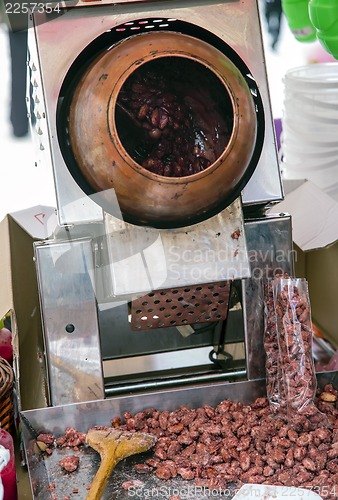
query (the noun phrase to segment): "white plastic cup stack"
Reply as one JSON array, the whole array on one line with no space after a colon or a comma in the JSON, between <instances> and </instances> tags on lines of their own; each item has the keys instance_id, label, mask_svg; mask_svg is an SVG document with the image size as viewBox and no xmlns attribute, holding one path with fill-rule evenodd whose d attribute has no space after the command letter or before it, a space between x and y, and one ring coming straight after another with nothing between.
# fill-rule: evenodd
<instances>
[{"instance_id":1,"label":"white plastic cup stack","mask_svg":"<svg viewBox=\"0 0 338 500\"><path fill-rule=\"evenodd\" d=\"M285 179L306 179L310 180L338 201L338 62L332 62L308 65L291 69L284 75L284 104L283 108L281 146L280 154L282 174Z\"/></svg>"}]
</instances>

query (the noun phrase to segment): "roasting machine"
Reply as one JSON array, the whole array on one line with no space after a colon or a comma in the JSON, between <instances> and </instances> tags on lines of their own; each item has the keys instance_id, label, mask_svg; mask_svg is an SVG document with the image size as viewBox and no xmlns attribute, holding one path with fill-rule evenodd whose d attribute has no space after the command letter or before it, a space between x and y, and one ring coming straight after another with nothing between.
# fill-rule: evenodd
<instances>
[{"instance_id":1,"label":"roasting machine","mask_svg":"<svg viewBox=\"0 0 338 500\"><path fill-rule=\"evenodd\" d=\"M255 1L237 2L184 1L178 2L84 2L50 15L33 13L33 27L30 31L30 64L36 120L34 127L40 160L50 165L54 174L59 225L54 238L37 244L35 248L44 330L51 405L102 398L113 394L229 377L254 379L264 374L262 355L262 299L258 291L260 280L278 271L292 272L292 239L288 215L265 216L265 208L283 197L275 144L258 10ZM198 171L164 174L156 169L170 168L185 154ZM145 129L130 120L131 113L138 118L147 106L153 111ZM155 142L144 140L143 131L164 134ZM183 134L192 135L193 151L179 142ZM158 161L159 156L163 162L153 170L143 167L145 161ZM158 153L160 148L170 142L169 151ZM162 123L156 123L156 114L162 113ZM180 122L179 112L188 125Z\"/></svg>"},{"instance_id":2,"label":"roasting machine","mask_svg":"<svg viewBox=\"0 0 338 500\"><path fill-rule=\"evenodd\" d=\"M82 427L95 415L102 424L101 408L141 408L144 404L163 408L184 402L192 405L224 398L227 388L240 397L260 390L265 375L263 337L263 280L279 272L293 274L293 255L290 217L286 214L267 214L267 209L283 198L268 87L259 13L257 0L105 1L58 2L52 12L32 12L29 34L29 66L33 91L34 123L33 127L38 159L53 170L57 205L58 225L51 239L35 243L34 248L41 306L50 408L23 413L39 428L45 415L55 431L64 415L70 420L61 424ZM31 472L35 479L41 472Z\"/></svg>"}]
</instances>

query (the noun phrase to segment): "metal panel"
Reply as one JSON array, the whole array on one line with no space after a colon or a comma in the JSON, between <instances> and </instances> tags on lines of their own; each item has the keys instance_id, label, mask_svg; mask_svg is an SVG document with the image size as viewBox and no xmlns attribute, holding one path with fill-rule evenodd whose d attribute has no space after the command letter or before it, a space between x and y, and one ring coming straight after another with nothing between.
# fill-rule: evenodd
<instances>
[{"instance_id":1,"label":"metal panel","mask_svg":"<svg viewBox=\"0 0 338 500\"><path fill-rule=\"evenodd\" d=\"M59 150L55 145L58 144L56 128L50 126L51 122L48 113L48 109L50 106L50 95L46 91L42 73L39 66L39 52L40 48L37 44L36 32L32 28L28 30L28 44L29 48L28 63L30 68L32 95L33 102L30 107L34 112L35 123L31 125L32 136L36 159L36 163L41 163L45 169L49 169L53 173L55 186L56 202L57 203L59 223L63 224L68 222L71 223L78 220L80 212L82 222L94 222L102 221L103 216L101 207L94 202L90 197L86 197L83 192L75 183L68 170L64 168L64 163ZM60 176L59 166L62 166L62 175ZM59 186L61 181L62 187Z\"/></svg>"},{"instance_id":2,"label":"metal panel","mask_svg":"<svg viewBox=\"0 0 338 500\"><path fill-rule=\"evenodd\" d=\"M43 244L36 243L35 249L44 331L44 337L48 368L49 385L52 405L57 405L102 398L104 394L103 374L98 327L98 319L96 302L93 284L93 264L91 239L70 242Z\"/></svg>"},{"instance_id":3,"label":"metal panel","mask_svg":"<svg viewBox=\"0 0 338 500\"><path fill-rule=\"evenodd\" d=\"M288 273L291 277L294 272L294 253L292 245L292 237L291 216L275 214L259 220L246 221L245 228L248 245L249 260L251 267L251 278L243 280L243 302L247 372L248 379L257 379L265 376L265 352L263 343L264 321L264 299L263 284L266 279L278 273Z\"/></svg>"},{"instance_id":4,"label":"metal panel","mask_svg":"<svg viewBox=\"0 0 338 500\"><path fill-rule=\"evenodd\" d=\"M68 402L81 401L103 397L104 392L98 318L93 284L94 276L93 250L91 240L76 240L74 242L54 243L36 246L37 261L41 293L42 308L44 319L45 337L49 369L49 376L53 405ZM263 343L264 319L263 314L263 280L278 271L293 274L293 257L290 216L278 215L245 222L245 230L248 248L248 254L252 277L242 280L245 341L248 379L255 379L264 376L265 357ZM66 325L75 325L74 333L65 331ZM70 389L65 393L65 377ZM114 331L121 332L121 327L115 325ZM81 380L81 384L76 383Z\"/></svg>"},{"instance_id":5,"label":"metal panel","mask_svg":"<svg viewBox=\"0 0 338 500\"><path fill-rule=\"evenodd\" d=\"M141 18L176 19L205 29L227 43L241 58L250 70L250 74L257 84L262 98L265 116L265 139L262 153L253 176L243 191L243 205L264 203L281 200L283 196L278 163L264 55L258 6L256 1L250 0L217 2L210 0L190 0L176 1L172 0L169 9L168 2L127 2L116 4L108 4L70 9L61 16L51 19L44 14L34 13L36 44L36 59L30 61L31 67L35 64L36 72L41 71L41 85L38 89L46 105L45 113L47 118L50 147L50 154L54 172L60 223L65 224L80 223L91 218L97 221L100 217L100 212L74 181L64 161L58 142L56 121L57 101L64 78L79 53L98 36L120 24ZM44 147L49 147L47 140Z\"/></svg>"},{"instance_id":6,"label":"metal panel","mask_svg":"<svg viewBox=\"0 0 338 500\"><path fill-rule=\"evenodd\" d=\"M219 321L227 317L230 289L230 282L221 282L178 288L161 290L140 296L135 295L131 305L131 328L136 331L151 329L158 327L167 327Z\"/></svg>"},{"instance_id":7,"label":"metal panel","mask_svg":"<svg viewBox=\"0 0 338 500\"><path fill-rule=\"evenodd\" d=\"M233 203L221 212L208 220L188 227L167 230L135 226L124 222L112 216L106 215L105 222L107 241L108 261L103 267L102 280L107 282L103 288L108 290L111 277L112 288L107 297L108 301L112 297L167 288L244 278L250 276L250 271L247 254L247 247L245 235L242 208L239 197Z\"/></svg>"},{"instance_id":8,"label":"metal panel","mask_svg":"<svg viewBox=\"0 0 338 500\"><path fill-rule=\"evenodd\" d=\"M233 383L224 382L201 384L183 388L171 388L166 390L145 392L134 395L119 396L102 400L24 411L23 413L37 432L43 432L62 433L67 426L75 427L82 432L86 432L92 425L110 425L111 419L116 416L123 416L124 411L137 412L151 407L162 411L166 410L173 411L183 404L195 409L204 404L216 405L224 399L229 399L249 404L256 398L265 394L265 379L254 381L245 381Z\"/></svg>"}]
</instances>

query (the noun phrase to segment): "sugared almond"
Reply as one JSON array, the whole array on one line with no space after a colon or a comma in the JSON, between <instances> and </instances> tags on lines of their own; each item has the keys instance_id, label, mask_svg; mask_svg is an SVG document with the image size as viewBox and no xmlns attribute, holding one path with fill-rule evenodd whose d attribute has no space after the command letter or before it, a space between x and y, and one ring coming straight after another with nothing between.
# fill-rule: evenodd
<instances>
[{"instance_id":1,"label":"sugared almond","mask_svg":"<svg viewBox=\"0 0 338 500\"><path fill-rule=\"evenodd\" d=\"M34 452L37 456L38 455L45 452L48 447L44 442L40 441L36 441L34 445Z\"/></svg>"},{"instance_id":2,"label":"sugared almond","mask_svg":"<svg viewBox=\"0 0 338 500\"><path fill-rule=\"evenodd\" d=\"M320 396L321 399L326 402L336 402L337 398L338 397L334 394L329 392L323 392Z\"/></svg>"}]
</instances>

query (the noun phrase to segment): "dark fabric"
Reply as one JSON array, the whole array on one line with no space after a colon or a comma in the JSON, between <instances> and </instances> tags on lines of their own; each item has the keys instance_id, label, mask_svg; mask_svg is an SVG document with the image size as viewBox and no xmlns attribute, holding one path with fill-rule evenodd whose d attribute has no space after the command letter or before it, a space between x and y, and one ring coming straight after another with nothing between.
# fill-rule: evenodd
<instances>
[{"instance_id":1,"label":"dark fabric","mask_svg":"<svg viewBox=\"0 0 338 500\"><path fill-rule=\"evenodd\" d=\"M23 31L13 32L9 30L8 32L9 38L11 62L11 91L10 114L10 121L12 125L14 135L18 137L26 135L28 131L28 125L26 95L27 73L27 31Z\"/></svg>"},{"instance_id":2,"label":"dark fabric","mask_svg":"<svg viewBox=\"0 0 338 500\"><path fill-rule=\"evenodd\" d=\"M278 42L280 34L282 14L282 0L264 0L264 12L267 24L267 29L269 34L271 38L271 46L274 50Z\"/></svg>"}]
</instances>

